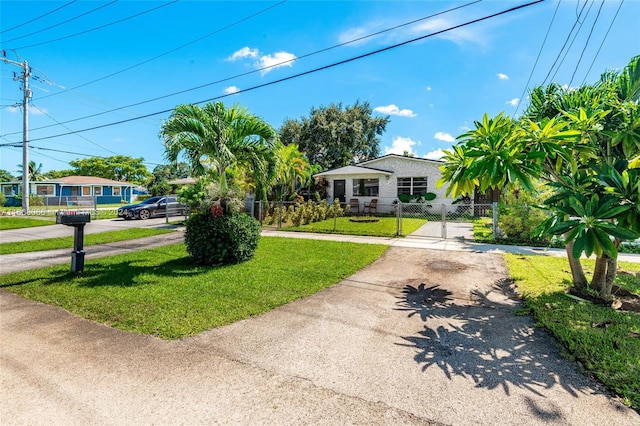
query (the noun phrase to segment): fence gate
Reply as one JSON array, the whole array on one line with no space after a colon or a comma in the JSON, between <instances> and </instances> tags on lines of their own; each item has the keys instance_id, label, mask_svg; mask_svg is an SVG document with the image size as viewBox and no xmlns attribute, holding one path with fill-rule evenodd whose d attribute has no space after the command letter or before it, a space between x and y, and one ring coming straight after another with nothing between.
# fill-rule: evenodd
<instances>
[{"instance_id":1,"label":"fence gate","mask_svg":"<svg viewBox=\"0 0 640 426\"><path fill-rule=\"evenodd\" d=\"M407 236L413 238L422 238L456 239L470 242L473 241L473 221L481 217L491 217L493 205L489 204L487 205L453 204L454 205L442 204L410 203L398 203L398 226L401 228L403 221L399 219L409 219L413 218L428 221L418 229ZM400 229L399 233L405 235L407 231Z\"/></svg>"}]
</instances>

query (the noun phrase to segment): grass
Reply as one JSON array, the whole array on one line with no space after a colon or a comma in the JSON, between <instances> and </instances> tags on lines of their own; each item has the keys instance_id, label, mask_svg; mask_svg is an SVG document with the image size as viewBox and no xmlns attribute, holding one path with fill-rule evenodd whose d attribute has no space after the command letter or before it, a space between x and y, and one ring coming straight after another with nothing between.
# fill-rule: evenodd
<instances>
[{"instance_id":1,"label":"grass","mask_svg":"<svg viewBox=\"0 0 640 426\"><path fill-rule=\"evenodd\" d=\"M55 224L54 218L38 219L31 218L25 217L0 217L0 230L8 230L25 228L29 227L46 226Z\"/></svg>"},{"instance_id":2,"label":"grass","mask_svg":"<svg viewBox=\"0 0 640 426\"><path fill-rule=\"evenodd\" d=\"M474 241L480 243L494 243L493 234L492 223L492 219L488 218L479 218L481 219L474 220L473 223Z\"/></svg>"},{"instance_id":3,"label":"grass","mask_svg":"<svg viewBox=\"0 0 640 426\"><path fill-rule=\"evenodd\" d=\"M376 236L383 237L396 237L397 218L393 217L379 217L379 222L351 222L348 217L340 217L336 219L334 227L334 220L330 219L306 225L294 226L287 226L279 229L285 231L312 232L319 233L329 233L351 235ZM402 235L405 236L415 231L427 222L426 220L413 218L403 218L402 227Z\"/></svg>"},{"instance_id":4,"label":"grass","mask_svg":"<svg viewBox=\"0 0 640 426\"><path fill-rule=\"evenodd\" d=\"M77 276L70 273L67 265L63 265L4 275L0 275L0 287L30 299L62 307L77 315L127 331L154 335L167 340L194 335L211 328L220 326L263 313L294 300L307 296L336 283L372 262L386 250L387 246L284 238L261 238L255 258L242 264L217 267L200 267L192 264L182 244L86 261L84 273Z\"/></svg>"},{"instance_id":5,"label":"grass","mask_svg":"<svg viewBox=\"0 0 640 426\"><path fill-rule=\"evenodd\" d=\"M5 243L0 243L0 254L4 255L6 254L21 253L68 248L73 248L74 236L72 235L67 237L49 238L36 240ZM175 231L168 229L140 228L132 228L127 230L111 231L94 234L88 234L84 236L84 245L87 246L129 240L167 233Z\"/></svg>"},{"instance_id":6,"label":"grass","mask_svg":"<svg viewBox=\"0 0 640 426\"><path fill-rule=\"evenodd\" d=\"M640 313L619 311L587 302L578 301L567 296L566 291L570 285L571 279L567 260L563 258L513 255L507 254L506 258L511 275L526 301L526 306L533 315L538 325L548 330L559 342L564 349L566 357L579 362L582 366L602 383L620 396L625 404L640 411L640 336ZM616 284L640 296L640 279L634 275L619 275L616 280ZM640 272L640 264L620 262L619 266L625 271ZM586 271L593 268L594 261L582 261ZM593 324L610 322L609 327L594 327Z\"/></svg>"}]
</instances>

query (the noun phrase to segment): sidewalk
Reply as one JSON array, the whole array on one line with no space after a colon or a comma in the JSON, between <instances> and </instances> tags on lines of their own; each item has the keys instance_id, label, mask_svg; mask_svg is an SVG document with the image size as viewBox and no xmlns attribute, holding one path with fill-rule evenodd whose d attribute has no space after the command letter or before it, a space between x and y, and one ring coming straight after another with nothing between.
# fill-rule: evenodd
<instances>
[{"instance_id":1,"label":"sidewalk","mask_svg":"<svg viewBox=\"0 0 640 426\"><path fill-rule=\"evenodd\" d=\"M390 237L375 237L333 234L323 234L266 230L262 230L262 236L269 237L294 238L351 242L366 244L378 244L408 248L481 253L507 253L564 257L566 253L564 249L545 249L522 246L496 245L480 243L474 243L456 239L442 239L410 236L402 238ZM0 255L0 274L4 274L59 264L70 263L72 247L68 249ZM85 247L86 260L182 242L183 238L183 232L179 230L174 233L165 234L120 242ZM623 261L640 263L640 254L620 254L618 260Z\"/></svg>"}]
</instances>

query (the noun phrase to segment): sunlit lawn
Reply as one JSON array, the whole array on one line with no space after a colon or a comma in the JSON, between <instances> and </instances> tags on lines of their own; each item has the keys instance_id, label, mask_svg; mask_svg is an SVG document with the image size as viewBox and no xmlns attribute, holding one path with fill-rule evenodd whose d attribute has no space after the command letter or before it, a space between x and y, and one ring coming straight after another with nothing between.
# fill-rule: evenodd
<instances>
[{"instance_id":1,"label":"sunlit lawn","mask_svg":"<svg viewBox=\"0 0 640 426\"><path fill-rule=\"evenodd\" d=\"M374 236L385 237L392 237L396 236L397 230L397 219L394 217L379 217L377 222L351 222L349 217L340 217L335 219L330 219L305 225L295 226L286 226L280 229L286 231L293 231L323 233L330 233L352 235ZM406 236L415 231L427 222L426 220L413 218L402 218L402 236Z\"/></svg>"},{"instance_id":2,"label":"sunlit lawn","mask_svg":"<svg viewBox=\"0 0 640 426\"><path fill-rule=\"evenodd\" d=\"M27 217L5 216L7 217L0 217L0 230L6 230L26 228L29 227L46 226L55 224L54 217L49 217L40 219L36 219Z\"/></svg>"},{"instance_id":3,"label":"sunlit lawn","mask_svg":"<svg viewBox=\"0 0 640 426\"><path fill-rule=\"evenodd\" d=\"M600 381L623 398L626 404L640 411L640 313L620 311L571 298L566 294L571 278L567 259L559 257L510 255L506 255L510 273L519 289L525 298L527 307L534 316L538 325L550 331L564 348L570 358L578 361ZM616 284L640 296L640 279L634 274L640 272L640 264L620 261L619 268L632 274L618 274ZM594 261L583 261L586 271L592 270ZM593 325L608 323L606 327Z\"/></svg>"},{"instance_id":4,"label":"sunlit lawn","mask_svg":"<svg viewBox=\"0 0 640 426\"><path fill-rule=\"evenodd\" d=\"M0 276L0 287L34 300L62 307L77 315L124 330L155 335L165 339L194 335L210 328L220 326L263 313L294 300L314 293L336 283L372 262L386 250L387 246L284 238L266 238L262 237L255 258L242 264L218 267L200 267L192 264L182 244L87 261L84 274L73 276L66 265L21 272Z\"/></svg>"},{"instance_id":5,"label":"sunlit lawn","mask_svg":"<svg viewBox=\"0 0 640 426\"><path fill-rule=\"evenodd\" d=\"M72 249L74 242L74 236L52 238L6 243L0 243L0 254L4 254L22 253L67 248ZM88 234L84 236L84 245L87 246L130 240L167 233L176 231L168 229L142 228L133 228L125 230L110 231L94 234Z\"/></svg>"}]
</instances>

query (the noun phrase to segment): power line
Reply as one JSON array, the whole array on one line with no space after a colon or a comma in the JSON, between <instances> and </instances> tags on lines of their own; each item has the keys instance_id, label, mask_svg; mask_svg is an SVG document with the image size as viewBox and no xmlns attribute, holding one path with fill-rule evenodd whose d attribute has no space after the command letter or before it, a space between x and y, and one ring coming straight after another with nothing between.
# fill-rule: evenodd
<instances>
[{"instance_id":1,"label":"power line","mask_svg":"<svg viewBox=\"0 0 640 426\"><path fill-rule=\"evenodd\" d=\"M544 86L546 82L554 68L571 36L575 28L575 27L578 23L581 15L587 3L587 0L585 0L585 2L581 10L580 11L580 15L577 15L576 20L573 25L562 47L558 53L558 54L542 83Z\"/></svg>"},{"instance_id":2,"label":"power line","mask_svg":"<svg viewBox=\"0 0 640 426\"><path fill-rule=\"evenodd\" d=\"M73 0L61 6L35 18L29 20L23 23L7 29L0 31L0 34L16 29L33 22L37 20L47 16L55 12L76 2L78 0Z\"/></svg>"},{"instance_id":3,"label":"power line","mask_svg":"<svg viewBox=\"0 0 640 426\"><path fill-rule=\"evenodd\" d=\"M524 89L514 113L514 117L517 112L519 108L526 93L527 88L528 88L534 72L537 65L542 52L547 40L549 34L552 27L561 2L561 0L558 0L558 2L552 18L546 33L542 44L539 51L528 79Z\"/></svg>"},{"instance_id":4,"label":"power line","mask_svg":"<svg viewBox=\"0 0 640 426\"><path fill-rule=\"evenodd\" d=\"M96 27L73 34L47 41L19 47L13 48L14 50L25 49L42 45L47 44L81 35L101 29L123 22L157 10L178 2L178 0L174 0L172 1L147 10L112 22Z\"/></svg>"},{"instance_id":5,"label":"power line","mask_svg":"<svg viewBox=\"0 0 640 426\"><path fill-rule=\"evenodd\" d=\"M8 40L5 40L4 43L6 43L34 35L62 25L82 17L114 4L120 0L114 0L109 3L105 4L86 12L64 21L34 32Z\"/></svg>"},{"instance_id":6,"label":"power line","mask_svg":"<svg viewBox=\"0 0 640 426\"><path fill-rule=\"evenodd\" d=\"M582 82L582 85L584 85L589 74L601 50L616 19L624 1L625 0L622 0L619 5L613 18L608 28L598 49L588 69Z\"/></svg>"},{"instance_id":7,"label":"power line","mask_svg":"<svg viewBox=\"0 0 640 426\"><path fill-rule=\"evenodd\" d=\"M537 0L527 3L512 7L503 11L495 13L438 31L433 33L418 37L380 49L327 65L269 82L258 85L229 94L219 96L192 103L198 104L224 98L229 96L254 90L318 72L384 52L390 50L431 37L476 23L490 19L543 2L544 0ZM112 126L166 113L174 109L169 109L140 116L129 119L83 129L75 132L66 133L31 139L34 141L50 139Z\"/></svg>"},{"instance_id":8,"label":"power line","mask_svg":"<svg viewBox=\"0 0 640 426\"><path fill-rule=\"evenodd\" d=\"M570 87L572 83L579 66L582 60L585 51L588 45L599 17L602 9L604 5L604 0L601 0L601 4L599 8L588 36L584 46L582 50L575 68L570 80L569 85Z\"/></svg>"},{"instance_id":9,"label":"power line","mask_svg":"<svg viewBox=\"0 0 640 426\"><path fill-rule=\"evenodd\" d=\"M30 146L31 149L61 153L73 155L77 155L85 157L90 157L101 158L105 159L110 157L102 156L84 153L48 148L36 146ZM0 147L8 149L11 149L15 147L15 145L9 144L1 144ZM142 163L156 166L162 164L158 163L146 161L142 161ZM48 157L57 161L63 162L68 164L69 163L59 159L52 158L54 157ZM42 156L47 157L45 154L40 153L38 154ZM114 155L120 155L119 153Z\"/></svg>"},{"instance_id":10,"label":"power line","mask_svg":"<svg viewBox=\"0 0 640 426\"><path fill-rule=\"evenodd\" d=\"M65 128L70 131L72 131L72 129L63 124L62 124L44 110L33 104L33 101L30 105L37 109L52 120ZM80 137L86 141L104 150L113 154L117 154L117 153L94 142L84 136L80 134L76 135Z\"/></svg>"},{"instance_id":11,"label":"power line","mask_svg":"<svg viewBox=\"0 0 640 426\"><path fill-rule=\"evenodd\" d=\"M587 18L594 3L594 0L591 1L588 8L583 20L577 30L569 46L565 52L563 57L560 62L553 75L552 76L551 80L555 80L556 76L565 60L567 58L568 54L577 38L581 30L583 25Z\"/></svg>"},{"instance_id":12,"label":"power line","mask_svg":"<svg viewBox=\"0 0 640 426\"><path fill-rule=\"evenodd\" d=\"M99 78L82 84L71 88L66 88L61 92L56 93L40 98L43 99L57 95L66 91L71 91L94 83L111 77L127 71L152 61L162 57L200 41L211 36L230 28L241 23L261 14L286 2L288 0L283 0L270 6L219 29L172 49L146 60L123 69Z\"/></svg>"},{"instance_id":13,"label":"power line","mask_svg":"<svg viewBox=\"0 0 640 426\"><path fill-rule=\"evenodd\" d=\"M314 55L326 52L333 49L357 42L406 26L447 13L481 2L483 0L474 0L474 1L439 12L401 24L386 29L367 35L309 53L299 56L293 60L285 61L274 64L250 71L191 88L165 95L128 105L94 114L62 122L68 123L91 118L124 109L133 107L152 102L203 88L263 71L280 66L286 63L296 61L310 57ZM52 127L56 125L50 125L34 128L31 130L40 130ZM56 95L56 94L41 97L40 100ZM5 135L11 135L16 133L9 133ZM75 86L77 88L83 86Z\"/></svg>"}]
</instances>

